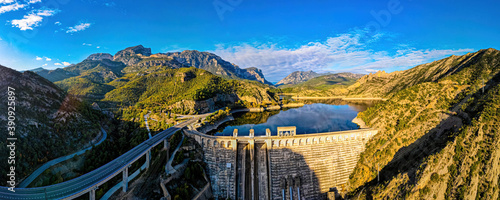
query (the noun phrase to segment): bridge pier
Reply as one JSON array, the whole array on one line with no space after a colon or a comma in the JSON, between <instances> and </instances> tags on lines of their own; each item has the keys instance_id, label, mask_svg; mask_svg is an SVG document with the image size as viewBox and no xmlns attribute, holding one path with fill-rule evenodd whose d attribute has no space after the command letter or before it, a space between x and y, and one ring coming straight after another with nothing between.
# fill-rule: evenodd
<instances>
[{"instance_id":1,"label":"bridge pier","mask_svg":"<svg viewBox=\"0 0 500 200\"><path fill-rule=\"evenodd\" d=\"M123 171L123 179L122 186L123 192L127 192L128 188L128 165Z\"/></svg>"},{"instance_id":2,"label":"bridge pier","mask_svg":"<svg viewBox=\"0 0 500 200\"><path fill-rule=\"evenodd\" d=\"M167 149L168 147L168 141L169 140L165 139L163 140L164 146L163 148Z\"/></svg>"},{"instance_id":3,"label":"bridge pier","mask_svg":"<svg viewBox=\"0 0 500 200\"><path fill-rule=\"evenodd\" d=\"M90 190L89 197L90 200L96 200L95 193L96 188L94 188Z\"/></svg>"},{"instance_id":4,"label":"bridge pier","mask_svg":"<svg viewBox=\"0 0 500 200\"><path fill-rule=\"evenodd\" d=\"M151 150L148 150L146 153L146 168L149 168L150 164L151 156Z\"/></svg>"}]
</instances>

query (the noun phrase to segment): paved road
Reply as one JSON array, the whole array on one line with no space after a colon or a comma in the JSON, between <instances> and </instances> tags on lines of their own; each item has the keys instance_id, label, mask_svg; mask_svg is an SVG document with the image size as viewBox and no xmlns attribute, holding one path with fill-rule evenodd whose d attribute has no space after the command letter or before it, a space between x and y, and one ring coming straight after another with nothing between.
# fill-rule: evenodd
<instances>
[{"instance_id":1,"label":"paved road","mask_svg":"<svg viewBox=\"0 0 500 200\"><path fill-rule=\"evenodd\" d=\"M92 149L92 146L90 146L86 148L72 154L60 157L47 162L43 165L41 166L37 169L18 185L17 187L22 188L28 187L29 183L30 184L47 169L59 163L67 160L72 158L76 155L80 155L84 153L88 150ZM107 138L107 134L105 130L101 127L101 131L103 135L101 138L102 139L93 145L96 146L100 144Z\"/></svg>"},{"instance_id":2,"label":"paved road","mask_svg":"<svg viewBox=\"0 0 500 200\"><path fill-rule=\"evenodd\" d=\"M88 173L74 179L61 183L44 187L30 188L16 188L14 192L9 191L7 187L0 187L0 199L16 199L20 200L35 199L71 199L82 195L90 191L91 189L104 183L118 174L126 167L127 167L136 161L144 155L153 147L162 142L165 138L174 134L178 130L194 122L201 117L206 117L209 113L191 119L176 125L159 133L112 161Z\"/></svg>"},{"instance_id":3,"label":"paved road","mask_svg":"<svg viewBox=\"0 0 500 200\"><path fill-rule=\"evenodd\" d=\"M175 172L175 170L173 166L172 168L172 163L174 159L177 152L180 148L181 147L184 140L184 134L182 134L182 138L179 143L175 150L173 151L172 155L165 166L165 171L167 175L169 175Z\"/></svg>"}]
</instances>

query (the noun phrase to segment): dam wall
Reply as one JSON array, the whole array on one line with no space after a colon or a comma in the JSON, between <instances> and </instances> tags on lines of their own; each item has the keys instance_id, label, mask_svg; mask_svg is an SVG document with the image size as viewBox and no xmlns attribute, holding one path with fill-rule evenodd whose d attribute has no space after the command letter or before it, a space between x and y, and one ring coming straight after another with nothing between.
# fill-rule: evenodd
<instances>
[{"instance_id":1,"label":"dam wall","mask_svg":"<svg viewBox=\"0 0 500 200\"><path fill-rule=\"evenodd\" d=\"M290 195L296 199L312 199L326 199L327 194L333 186L339 188L345 186L359 158L359 154L364 151L366 142L378 132L373 129L362 129L345 131L297 135L290 129L278 127L278 136L272 136L268 129L265 136L254 137L253 129L248 136L238 136L237 129L233 136L211 136L192 130L185 130L186 135L195 139L202 147L205 153L204 160L207 164L213 194L216 199L270 199L290 199Z\"/></svg>"}]
</instances>

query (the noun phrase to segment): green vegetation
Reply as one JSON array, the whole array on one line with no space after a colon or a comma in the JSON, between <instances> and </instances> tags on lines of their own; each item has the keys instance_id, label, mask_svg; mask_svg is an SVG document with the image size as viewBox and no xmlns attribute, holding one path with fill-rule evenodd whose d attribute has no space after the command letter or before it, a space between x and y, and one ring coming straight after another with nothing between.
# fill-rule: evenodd
<instances>
[{"instance_id":1,"label":"green vegetation","mask_svg":"<svg viewBox=\"0 0 500 200\"><path fill-rule=\"evenodd\" d=\"M203 167L205 163L199 162L189 162L185 170L183 175L178 179L170 182L168 187L170 193L174 198L172 199L176 200L191 199L196 195L194 188L200 189L204 187L207 182L204 180L205 172Z\"/></svg>"},{"instance_id":2,"label":"green vegetation","mask_svg":"<svg viewBox=\"0 0 500 200\"><path fill-rule=\"evenodd\" d=\"M493 156L498 152L496 146L500 140L498 135L500 116L500 78L499 51L489 49L459 57L455 56L428 64L422 65L406 71L387 74L376 74L358 82L350 89L353 94L357 92L372 95L376 94L389 99L367 109L357 115L369 126L378 129L379 133L368 142L353 173L350 175L351 195L358 196L362 189L367 198L410 199L428 199L432 198L459 199L495 199L496 189L500 186L490 178L499 176L498 168L499 160ZM380 165L380 183L376 183L377 165ZM484 95L482 91L483 79L486 86Z\"/></svg>"},{"instance_id":3,"label":"green vegetation","mask_svg":"<svg viewBox=\"0 0 500 200\"><path fill-rule=\"evenodd\" d=\"M334 74L332 75L326 75L313 78L305 82L300 83L295 85L283 85L273 91L281 93L293 93L299 96L320 96L318 97L327 96L337 96L346 95L348 92L347 87L355 83L359 76L360 75L345 75L345 76Z\"/></svg>"},{"instance_id":4,"label":"green vegetation","mask_svg":"<svg viewBox=\"0 0 500 200\"><path fill-rule=\"evenodd\" d=\"M215 124L215 122L216 122L225 118L231 114L230 111L231 110L227 107L223 110L219 110L213 113L206 117L205 121L206 123Z\"/></svg>"},{"instance_id":5,"label":"green vegetation","mask_svg":"<svg viewBox=\"0 0 500 200\"><path fill-rule=\"evenodd\" d=\"M194 68L182 68L178 69L168 69L141 76L129 74L118 80L111 82L110 85L115 85L117 88L108 93L103 101L112 103L113 102L123 106L134 106L139 109L154 110L170 110L175 113L186 114L192 114L199 111L194 105L198 101L202 101L219 95L223 95L218 102L221 107L230 103L231 99L235 98L234 94L241 98L251 100L258 102L267 101L273 101L274 97L267 93L263 85L259 83L250 81L226 80L200 69ZM165 109L165 105L171 105L169 108ZM180 102L179 105L174 103Z\"/></svg>"}]
</instances>

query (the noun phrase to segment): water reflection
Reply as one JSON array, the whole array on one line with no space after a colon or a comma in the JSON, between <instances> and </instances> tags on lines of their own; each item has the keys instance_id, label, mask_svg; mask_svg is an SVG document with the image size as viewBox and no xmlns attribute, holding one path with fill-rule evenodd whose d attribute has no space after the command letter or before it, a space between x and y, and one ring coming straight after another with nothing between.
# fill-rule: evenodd
<instances>
[{"instance_id":1,"label":"water reflection","mask_svg":"<svg viewBox=\"0 0 500 200\"><path fill-rule=\"evenodd\" d=\"M308 100L300 102L309 103L302 107L278 111L268 111L260 113L240 113L234 114L235 120L227 122L220 126L218 130L210 132L210 134L229 136L233 134L233 129L239 129L239 135L248 135L250 129L255 129L255 135L265 135L265 131L268 127L274 136L278 126L297 126L297 134L301 134L338 131L358 129L359 128L357 124L352 123L352 119L356 117L357 113L366 110L372 103L361 102L359 103L328 99L329 100L314 101Z\"/></svg>"}]
</instances>

